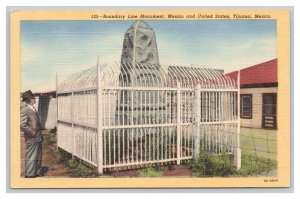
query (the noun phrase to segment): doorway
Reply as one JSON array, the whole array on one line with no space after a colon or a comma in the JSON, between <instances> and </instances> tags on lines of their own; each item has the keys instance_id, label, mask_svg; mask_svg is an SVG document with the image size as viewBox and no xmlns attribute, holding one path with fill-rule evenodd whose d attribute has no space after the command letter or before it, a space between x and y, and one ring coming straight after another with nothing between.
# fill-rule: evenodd
<instances>
[{"instance_id":1,"label":"doorway","mask_svg":"<svg viewBox=\"0 0 300 199\"><path fill-rule=\"evenodd\" d=\"M262 117L262 128L269 129L277 129L277 93L264 93L263 96Z\"/></svg>"}]
</instances>

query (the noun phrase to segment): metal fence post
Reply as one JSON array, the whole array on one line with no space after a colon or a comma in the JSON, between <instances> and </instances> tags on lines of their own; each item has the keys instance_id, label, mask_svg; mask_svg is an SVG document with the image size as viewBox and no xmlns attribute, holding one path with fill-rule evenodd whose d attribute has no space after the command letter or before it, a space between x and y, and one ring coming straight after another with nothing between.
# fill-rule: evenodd
<instances>
[{"instance_id":1,"label":"metal fence post","mask_svg":"<svg viewBox=\"0 0 300 199\"><path fill-rule=\"evenodd\" d=\"M181 143L181 95L180 86L180 82L177 82L177 165L180 165L180 160L181 156L180 151L181 153L181 145L180 147Z\"/></svg>"},{"instance_id":2,"label":"metal fence post","mask_svg":"<svg viewBox=\"0 0 300 199\"><path fill-rule=\"evenodd\" d=\"M75 143L75 139L74 124L74 117L73 119L74 115L74 93L72 90L71 95L71 119L72 127L72 131L73 139L72 137L73 142L72 153L72 158L74 158L75 152L75 147L76 149Z\"/></svg>"},{"instance_id":3,"label":"metal fence post","mask_svg":"<svg viewBox=\"0 0 300 199\"><path fill-rule=\"evenodd\" d=\"M58 99L58 91L59 93L58 88L58 76L56 72L56 131L57 129L56 134L57 134L56 137L56 143L57 143L56 147L57 151L60 143L59 137L58 133L59 135L58 122L58 104L59 106Z\"/></svg>"},{"instance_id":4,"label":"metal fence post","mask_svg":"<svg viewBox=\"0 0 300 199\"><path fill-rule=\"evenodd\" d=\"M240 139L240 71L238 71L237 84L238 89L237 96L237 113L238 119L237 117L238 123L237 125L236 146L234 150L234 165L238 171L241 167L241 156Z\"/></svg>"},{"instance_id":5,"label":"metal fence post","mask_svg":"<svg viewBox=\"0 0 300 199\"><path fill-rule=\"evenodd\" d=\"M56 128L58 124L58 77L57 72L55 77L56 91Z\"/></svg>"},{"instance_id":6,"label":"metal fence post","mask_svg":"<svg viewBox=\"0 0 300 199\"><path fill-rule=\"evenodd\" d=\"M98 125L97 132L97 147L98 145L97 152L97 156L98 162L97 160L98 166L97 164L99 174L103 174L103 149L102 130L103 122L102 118L103 114L102 107L103 107L102 94L102 83L100 77L100 70L98 62L97 63L97 120L97 127Z\"/></svg>"},{"instance_id":7,"label":"metal fence post","mask_svg":"<svg viewBox=\"0 0 300 199\"><path fill-rule=\"evenodd\" d=\"M200 134L201 128L200 124L201 120L201 90L200 84L197 84L195 92L195 115L194 132L194 155L193 153L194 158L197 158L199 154L200 148Z\"/></svg>"}]
</instances>

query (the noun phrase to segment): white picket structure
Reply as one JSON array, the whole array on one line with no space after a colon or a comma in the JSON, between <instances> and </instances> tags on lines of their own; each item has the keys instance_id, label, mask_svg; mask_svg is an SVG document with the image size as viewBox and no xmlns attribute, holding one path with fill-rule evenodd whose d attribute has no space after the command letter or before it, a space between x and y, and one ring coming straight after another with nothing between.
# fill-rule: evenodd
<instances>
[{"instance_id":1,"label":"white picket structure","mask_svg":"<svg viewBox=\"0 0 300 199\"><path fill-rule=\"evenodd\" d=\"M214 154L233 153L239 146L239 92L238 85L226 76L219 70L194 67L153 65L149 64L140 64L116 63L111 65L98 66L73 75L57 84L57 105L58 109L57 122L58 147L62 148L77 157L98 168L99 173L103 173L103 169L120 168L129 168L136 165L144 166L153 163L159 163L168 162L180 164L182 160L191 159L203 150Z\"/></svg>"}]
</instances>

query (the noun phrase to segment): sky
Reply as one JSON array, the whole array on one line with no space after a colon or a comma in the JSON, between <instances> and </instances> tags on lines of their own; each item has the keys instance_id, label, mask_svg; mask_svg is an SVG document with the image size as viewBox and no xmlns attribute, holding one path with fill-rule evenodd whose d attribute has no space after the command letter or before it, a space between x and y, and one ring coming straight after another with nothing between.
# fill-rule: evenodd
<instances>
[{"instance_id":1,"label":"sky","mask_svg":"<svg viewBox=\"0 0 300 199\"><path fill-rule=\"evenodd\" d=\"M57 72L59 80L71 74L91 67L96 65L98 57L100 63L107 63L120 61L121 57L124 35L127 30L134 21L127 20L123 21L22 21L21 26L21 93L30 89L35 92L42 91L48 91L55 90L55 77ZM223 69L226 73L270 60L276 58L276 20L211 20L181 21L161 21L163 20L151 21L145 21L154 29L156 36L160 64L173 64L196 65L200 67L205 67Z\"/></svg>"}]
</instances>

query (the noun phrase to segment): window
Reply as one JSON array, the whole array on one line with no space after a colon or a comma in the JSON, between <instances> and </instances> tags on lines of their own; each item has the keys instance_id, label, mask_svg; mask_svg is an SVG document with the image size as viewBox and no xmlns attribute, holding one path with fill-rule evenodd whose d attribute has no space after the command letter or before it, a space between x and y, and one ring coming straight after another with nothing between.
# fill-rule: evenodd
<instances>
[{"instance_id":1,"label":"window","mask_svg":"<svg viewBox=\"0 0 300 199\"><path fill-rule=\"evenodd\" d=\"M241 95L240 96L241 102L240 113L240 117L242 118L251 119L252 117L252 94L243 94Z\"/></svg>"}]
</instances>

